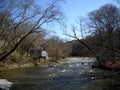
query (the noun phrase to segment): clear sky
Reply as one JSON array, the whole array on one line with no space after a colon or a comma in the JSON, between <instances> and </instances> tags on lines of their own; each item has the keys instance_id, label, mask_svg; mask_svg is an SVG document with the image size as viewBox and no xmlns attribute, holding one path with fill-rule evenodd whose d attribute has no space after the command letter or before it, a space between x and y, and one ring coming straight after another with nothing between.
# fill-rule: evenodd
<instances>
[{"instance_id":1,"label":"clear sky","mask_svg":"<svg viewBox=\"0 0 120 90\"><path fill-rule=\"evenodd\" d=\"M101 6L106 4L111 3L115 5L118 4L113 0L65 0L65 4L61 5L62 9L63 13L64 12L66 19L65 18L65 23L66 23L68 28L66 29L70 29L69 26L70 28L71 24L74 24L78 16L83 16L83 17L87 16L88 13L95 10L100 8ZM56 35L58 35L62 38L66 38L65 37L62 33L63 32L61 28L57 25L53 28L56 32Z\"/></svg>"}]
</instances>

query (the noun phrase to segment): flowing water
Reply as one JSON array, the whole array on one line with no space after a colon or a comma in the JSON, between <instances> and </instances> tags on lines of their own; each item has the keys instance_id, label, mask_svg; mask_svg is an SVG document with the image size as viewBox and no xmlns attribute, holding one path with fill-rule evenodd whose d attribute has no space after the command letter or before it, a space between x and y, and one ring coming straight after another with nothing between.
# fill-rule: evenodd
<instances>
[{"instance_id":1,"label":"flowing water","mask_svg":"<svg viewBox=\"0 0 120 90\"><path fill-rule=\"evenodd\" d=\"M2 79L6 79L12 82L13 82L13 85L8 89L11 90L120 90L120 74L117 73L119 72L111 71L106 71L98 69L94 69L90 67L93 63L95 59L93 58L66 58L68 59L64 62L48 67L36 67L20 69L13 70L2 72L0 72L0 78Z\"/></svg>"}]
</instances>

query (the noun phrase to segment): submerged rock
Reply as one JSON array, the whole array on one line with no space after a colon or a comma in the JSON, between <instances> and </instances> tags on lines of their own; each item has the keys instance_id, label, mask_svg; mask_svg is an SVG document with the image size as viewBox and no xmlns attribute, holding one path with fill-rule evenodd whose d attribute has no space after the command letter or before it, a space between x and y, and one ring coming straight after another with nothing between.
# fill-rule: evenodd
<instances>
[{"instance_id":1,"label":"submerged rock","mask_svg":"<svg viewBox=\"0 0 120 90\"><path fill-rule=\"evenodd\" d=\"M5 79L0 79L0 90L10 90L8 89L12 86L12 82L9 81Z\"/></svg>"}]
</instances>

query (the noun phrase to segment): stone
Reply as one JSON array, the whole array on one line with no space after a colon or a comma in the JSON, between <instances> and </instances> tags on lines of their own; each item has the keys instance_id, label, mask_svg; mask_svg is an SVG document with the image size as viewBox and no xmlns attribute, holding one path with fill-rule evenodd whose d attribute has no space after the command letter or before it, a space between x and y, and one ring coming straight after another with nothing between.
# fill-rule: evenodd
<instances>
[{"instance_id":1,"label":"stone","mask_svg":"<svg viewBox=\"0 0 120 90\"><path fill-rule=\"evenodd\" d=\"M9 89L12 85L13 83L5 79L0 79L0 90L9 90Z\"/></svg>"}]
</instances>

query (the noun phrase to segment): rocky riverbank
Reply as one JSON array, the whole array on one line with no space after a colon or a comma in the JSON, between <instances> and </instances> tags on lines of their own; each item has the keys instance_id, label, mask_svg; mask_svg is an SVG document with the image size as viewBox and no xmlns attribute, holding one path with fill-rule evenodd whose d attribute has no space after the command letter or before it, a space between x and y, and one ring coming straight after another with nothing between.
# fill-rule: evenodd
<instances>
[{"instance_id":1,"label":"rocky riverbank","mask_svg":"<svg viewBox=\"0 0 120 90\"><path fill-rule=\"evenodd\" d=\"M106 61L105 61L99 64L92 65L92 68L99 68L105 70L118 70L119 72L120 68L120 60L110 60L112 61L108 60Z\"/></svg>"},{"instance_id":2,"label":"rocky riverbank","mask_svg":"<svg viewBox=\"0 0 120 90\"><path fill-rule=\"evenodd\" d=\"M114 70L120 70L120 60L114 60L112 61L106 61L102 63L101 64L101 68L105 69Z\"/></svg>"},{"instance_id":3,"label":"rocky riverbank","mask_svg":"<svg viewBox=\"0 0 120 90\"><path fill-rule=\"evenodd\" d=\"M22 63L23 64L19 63L11 63L5 62L7 63L1 62L0 65L0 71L12 70L13 69L24 68L37 66L41 67L46 66L53 66L53 65L61 62L65 60L56 60L58 61L50 60L46 60L42 61L38 60L33 60L35 61L30 61Z\"/></svg>"}]
</instances>

